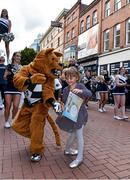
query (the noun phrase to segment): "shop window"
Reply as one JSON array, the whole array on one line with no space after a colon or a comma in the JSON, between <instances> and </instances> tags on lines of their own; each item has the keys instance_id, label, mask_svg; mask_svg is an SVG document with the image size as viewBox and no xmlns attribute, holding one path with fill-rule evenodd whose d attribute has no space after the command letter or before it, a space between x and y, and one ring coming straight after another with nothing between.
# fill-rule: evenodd
<instances>
[{"instance_id":1,"label":"shop window","mask_svg":"<svg viewBox=\"0 0 130 180\"><path fill-rule=\"evenodd\" d=\"M82 20L80 24L80 33L83 33L84 29L84 21Z\"/></svg>"},{"instance_id":2,"label":"shop window","mask_svg":"<svg viewBox=\"0 0 130 180\"><path fill-rule=\"evenodd\" d=\"M121 7L121 0L115 0L115 11L119 10Z\"/></svg>"},{"instance_id":3,"label":"shop window","mask_svg":"<svg viewBox=\"0 0 130 180\"><path fill-rule=\"evenodd\" d=\"M108 17L110 14L110 0L109 0L105 2L105 17Z\"/></svg>"},{"instance_id":4,"label":"shop window","mask_svg":"<svg viewBox=\"0 0 130 180\"><path fill-rule=\"evenodd\" d=\"M126 22L126 45L130 44L130 17Z\"/></svg>"},{"instance_id":5,"label":"shop window","mask_svg":"<svg viewBox=\"0 0 130 180\"><path fill-rule=\"evenodd\" d=\"M93 14L92 19L92 23L94 26L97 22L97 11L94 11Z\"/></svg>"},{"instance_id":6,"label":"shop window","mask_svg":"<svg viewBox=\"0 0 130 180\"><path fill-rule=\"evenodd\" d=\"M109 30L106 30L104 33L104 51L110 50L109 49Z\"/></svg>"},{"instance_id":7,"label":"shop window","mask_svg":"<svg viewBox=\"0 0 130 180\"><path fill-rule=\"evenodd\" d=\"M87 16L86 21L86 29L89 29L90 27L90 16Z\"/></svg>"},{"instance_id":8,"label":"shop window","mask_svg":"<svg viewBox=\"0 0 130 180\"><path fill-rule=\"evenodd\" d=\"M114 48L120 47L120 24L117 24L114 28Z\"/></svg>"}]
</instances>

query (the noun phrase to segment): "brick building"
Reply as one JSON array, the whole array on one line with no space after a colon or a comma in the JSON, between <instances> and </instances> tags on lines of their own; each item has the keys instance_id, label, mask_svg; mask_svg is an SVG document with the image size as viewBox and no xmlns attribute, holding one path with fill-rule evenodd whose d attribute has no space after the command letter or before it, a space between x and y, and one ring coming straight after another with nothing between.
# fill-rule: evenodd
<instances>
[{"instance_id":1,"label":"brick building","mask_svg":"<svg viewBox=\"0 0 130 180\"><path fill-rule=\"evenodd\" d=\"M82 5L81 0L78 0L74 5L67 13L65 18L64 33L64 63L65 65L69 64L70 61L74 61L77 60L77 47L78 43L79 27L79 18L80 14L83 10L83 9L87 7L88 6L83 4Z\"/></svg>"},{"instance_id":2,"label":"brick building","mask_svg":"<svg viewBox=\"0 0 130 180\"><path fill-rule=\"evenodd\" d=\"M101 31L101 51L99 55L99 73L101 74L104 69L107 69L110 73L111 74L115 74L118 69L123 65L129 72L130 74L130 0L103 0L101 1L102 11Z\"/></svg>"}]
</instances>

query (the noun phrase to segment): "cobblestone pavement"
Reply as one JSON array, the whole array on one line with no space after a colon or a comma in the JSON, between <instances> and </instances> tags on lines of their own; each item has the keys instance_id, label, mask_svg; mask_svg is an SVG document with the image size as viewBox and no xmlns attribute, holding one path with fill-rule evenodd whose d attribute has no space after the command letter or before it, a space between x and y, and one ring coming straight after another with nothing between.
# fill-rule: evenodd
<instances>
[{"instance_id":1,"label":"cobblestone pavement","mask_svg":"<svg viewBox=\"0 0 130 180\"><path fill-rule=\"evenodd\" d=\"M11 129L4 129L3 126L4 124L3 111L0 111L0 179L129 179L130 177L130 121L119 121L113 119L113 107L109 106L106 107L107 111L106 113L101 113L97 111L97 104L93 102L89 102L89 106L88 110L89 114L89 119L86 127L84 133L85 140L84 157L84 162L78 168L72 169L69 168L68 165L74 157L69 157L64 155L63 151L64 151L65 142L68 134L64 132L61 132L62 142L62 148L57 148L55 144L54 136L50 127L47 123L44 137L46 146L44 155L41 161L37 163L31 163L29 157L29 140L18 135ZM130 120L130 112L125 113L128 115ZM52 116L55 117L54 113L51 112Z\"/></svg>"}]
</instances>

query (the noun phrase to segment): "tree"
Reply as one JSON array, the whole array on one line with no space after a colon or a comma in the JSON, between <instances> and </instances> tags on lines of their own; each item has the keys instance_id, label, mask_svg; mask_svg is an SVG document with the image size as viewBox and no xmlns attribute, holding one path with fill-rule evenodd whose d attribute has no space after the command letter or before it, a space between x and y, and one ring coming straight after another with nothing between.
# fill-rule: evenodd
<instances>
[{"instance_id":1,"label":"tree","mask_svg":"<svg viewBox=\"0 0 130 180\"><path fill-rule=\"evenodd\" d=\"M36 53L34 49L30 48L27 48L27 46L25 49L21 51L21 65L26 65L33 61L33 60L35 57L37 53Z\"/></svg>"}]
</instances>

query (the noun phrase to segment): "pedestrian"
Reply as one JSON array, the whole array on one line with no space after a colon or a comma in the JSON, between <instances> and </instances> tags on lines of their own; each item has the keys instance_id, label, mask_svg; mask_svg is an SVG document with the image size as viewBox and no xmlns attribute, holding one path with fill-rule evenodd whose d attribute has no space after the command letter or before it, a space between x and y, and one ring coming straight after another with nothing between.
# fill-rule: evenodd
<instances>
[{"instance_id":1,"label":"pedestrian","mask_svg":"<svg viewBox=\"0 0 130 180\"><path fill-rule=\"evenodd\" d=\"M5 100L4 95L4 91L6 83L6 79L5 81L4 78L3 78L6 67L7 66L3 63L5 63L5 59L4 56L0 56L0 96L1 94L0 103L0 109L3 109L4 107Z\"/></svg>"},{"instance_id":2,"label":"pedestrian","mask_svg":"<svg viewBox=\"0 0 130 180\"><path fill-rule=\"evenodd\" d=\"M128 116L126 116L125 111L125 104L126 98L125 91L127 84L126 80L127 80L126 76L125 75L126 70L123 66L119 68L119 72L118 73L115 77L115 87L113 89L114 105L114 119L120 120L124 119L128 119ZM122 117L119 116L119 109L121 109L121 115Z\"/></svg>"},{"instance_id":3,"label":"pedestrian","mask_svg":"<svg viewBox=\"0 0 130 180\"><path fill-rule=\"evenodd\" d=\"M0 19L0 34L9 33L11 32L11 21L9 20L8 11L6 9L2 9ZM5 41L5 46L7 58L7 63L9 60L10 51L9 46L9 41ZM0 43L2 38L3 37L0 37Z\"/></svg>"},{"instance_id":4,"label":"pedestrian","mask_svg":"<svg viewBox=\"0 0 130 180\"><path fill-rule=\"evenodd\" d=\"M83 83L79 83L80 77L79 71L74 67L70 67L66 70L65 75L66 81L68 84L68 86L63 89L63 98L62 100L65 105L70 92L71 92L82 98L83 102L79 110L78 115L77 122L74 122L68 118L64 117L63 115L59 115L56 120L56 121L58 125L61 129L66 131L70 133L69 137L66 143L64 154L67 155L77 155L76 159L70 163L69 167L72 168L74 168L81 164L83 160L83 156L84 144L83 130L88 118L87 108L85 103L87 98L91 97L92 93L85 87ZM75 140L77 140L78 146L78 150L76 149L72 149L72 145L74 144ZM74 111L73 115L77 112L75 111Z\"/></svg>"},{"instance_id":5,"label":"pedestrian","mask_svg":"<svg viewBox=\"0 0 130 180\"><path fill-rule=\"evenodd\" d=\"M21 92L16 89L13 82L13 77L21 67L20 63L21 59L21 53L19 52L14 52L12 58L12 63L7 65L7 67L4 74L4 79L8 81L7 82L4 93L5 95L5 114L4 112L5 118L5 123L4 127L6 128L10 128L11 126L9 118L11 109L11 105L13 105L12 110L12 118L13 120L15 116L18 111L20 101L21 93Z\"/></svg>"},{"instance_id":6,"label":"pedestrian","mask_svg":"<svg viewBox=\"0 0 130 180\"><path fill-rule=\"evenodd\" d=\"M98 111L102 113L102 112L106 112L106 109L104 108L108 100L108 86L103 75L101 75L97 76L97 78L98 85L97 86L97 90L99 93L100 98L99 101L99 107Z\"/></svg>"}]
</instances>

